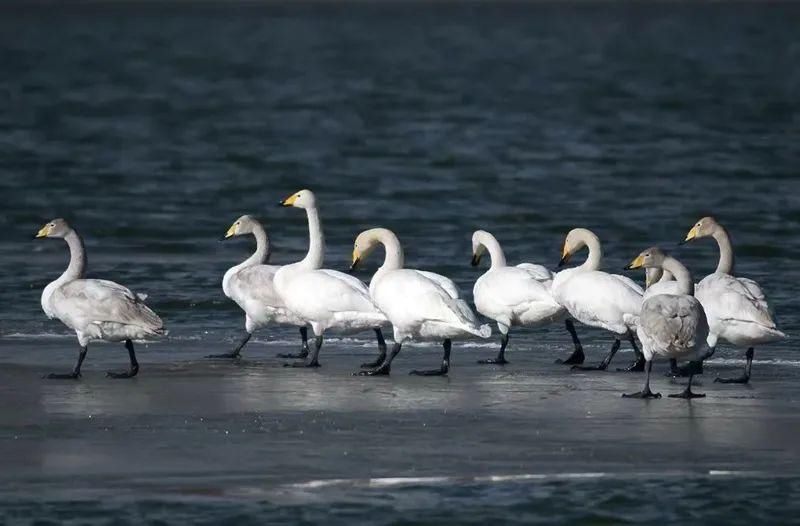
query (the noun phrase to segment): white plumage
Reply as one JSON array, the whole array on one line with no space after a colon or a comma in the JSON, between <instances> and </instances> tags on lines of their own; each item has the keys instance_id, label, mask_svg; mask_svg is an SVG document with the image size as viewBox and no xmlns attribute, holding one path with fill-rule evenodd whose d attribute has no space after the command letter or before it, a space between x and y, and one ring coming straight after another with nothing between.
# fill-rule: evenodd
<instances>
[{"instance_id":1,"label":"white plumage","mask_svg":"<svg viewBox=\"0 0 800 526\"><path fill-rule=\"evenodd\" d=\"M376 368L362 373L367 374L389 374L390 364L406 340L443 340L445 354L441 368L434 371L412 371L412 373L425 375L444 374L448 372L451 340L472 335L487 339L492 332L488 325L480 325L474 313L460 295L457 285L446 277L429 272L403 268L404 261L402 248L394 233L386 229L376 228L361 233L354 242L353 263L354 267L379 244L383 244L386 252L384 263L373 276L369 286L370 295L392 325L395 343L391 355L375 362Z\"/></svg>"},{"instance_id":2,"label":"white plumage","mask_svg":"<svg viewBox=\"0 0 800 526\"><path fill-rule=\"evenodd\" d=\"M552 273L543 266L527 263L513 267L507 266L505 256L499 243L493 235L485 231L480 230L473 233L472 241L473 249L472 265L477 266L484 252L488 251L491 261L490 268L476 280L473 290L473 297L477 311L496 322L501 335L501 347L497 358L478 362L485 363L504 364L509 331L511 326L525 326L536 327L548 324L563 317L566 310L551 296Z\"/></svg>"},{"instance_id":3,"label":"white plumage","mask_svg":"<svg viewBox=\"0 0 800 526\"><path fill-rule=\"evenodd\" d=\"M306 209L309 227L309 251L305 258L299 262L283 266L276 273L274 279L275 289L287 308L310 325L316 337L316 344L308 361L291 364L299 366L318 366L318 356L324 332L330 328L340 332L356 332L371 329L375 329L381 351L385 353L385 345L379 328L387 323L386 317L374 303L365 284L353 276L340 272L321 268L324 258L325 243L314 195L310 190L302 190L283 200L281 204Z\"/></svg>"},{"instance_id":4,"label":"white plumage","mask_svg":"<svg viewBox=\"0 0 800 526\"><path fill-rule=\"evenodd\" d=\"M641 309L643 291L640 286L625 276L611 274L598 270L601 264L602 252L599 240L596 235L587 229L577 228L570 231L565 240L561 264L565 263L574 253L584 247L588 247L589 255L583 264L575 268L560 271L554 277L551 290L553 298L569 312L570 316L587 325L604 329L615 334L615 341L609 354L598 366L589 368L605 370L620 346L620 337L627 337L637 354L637 360L627 370L641 370L645 363L638 352L633 336L635 325L632 321L633 317L638 316Z\"/></svg>"}]
</instances>

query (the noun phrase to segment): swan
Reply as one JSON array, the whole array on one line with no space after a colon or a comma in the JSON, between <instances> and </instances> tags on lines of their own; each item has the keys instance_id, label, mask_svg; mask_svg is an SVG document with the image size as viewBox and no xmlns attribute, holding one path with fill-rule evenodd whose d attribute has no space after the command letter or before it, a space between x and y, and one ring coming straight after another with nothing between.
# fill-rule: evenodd
<instances>
[{"instance_id":1,"label":"swan","mask_svg":"<svg viewBox=\"0 0 800 526\"><path fill-rule=\"evenodd\" d=\"M646 272L645 288L643 296L643 301L653 296L661 294L678 294L682 290L681 286L674 278L671 272L655 267L645 268Z\"/></svg>"},{"instance_id":2,"label":"swan","mask_svg":"<svg viewBox=\"0 0 800 526\"><path fill-rule=\"evenodd\" d=\"M636 331L642 345L642 349L646 362L646 374L644 388L639 393L623 394L623 397L638 398L660 398L661 394L650 391L649 382L653 358L660 357L675 359L682 357L696 357L700 348L704 345L709 331L707 320L702 305L693 295L694 284L688 270L679 261L665 254L657 247L652 247L640 253L625 269L650 268L660 268L671 273L677 279L678 289L667 293L655 294L643 301L640 314L636 315L626 314L625 317L636 324ZM696 398L706 396L691 392L692 377L700 370L694 370L690 372L688 385L682 393L668 395L675 398Z\"/></svg>"},{"instance_id":3,"label":"swan","mask_svg":"<svg viewBox=\"0 0 800 526\"><path fill-rule=\"evenodd\" d=\"M282 266L275 274L274 281L276 291L286 307L311 327L315 337L315 345L306 360L287 364L296 367L319 367L318 357L323 341L323 334L328 328L341 332L358 332L368 329L374 329L378 341L379 351L385 355L386 345L380 327L388 323L386 317L370 298L369 289L358 279L345 273L321 268L324 258L325 243L315 197L312 191L306 189L295 193L280 202L281 206L305 209L307 215L309 231L309 249L305 258L298 262Z\"/></svg>"},{"instance_id":4,"label":"swan","mask_svg":"<svg viewBox=\"0 0 800 526\"><path fill-rule=\"evenodd\" d=\"M536 327L548 324L563 317L566 311L550 294L550 286L552 282L552 273L543 266L527 263L515 267L507 266L504 253L497 239L490 233L480 229L472 234L472 266L478 266L484 253L488 252L491 260L489 270L478 278L473 288L474 303L478 312L496 322L501 335L501 345L499 353L495 359L482 360L477 363L486 364L506 364L505 353L509 338L508 334L511 326L527 326Z\"/></svg>"},{"instance_id":5,"label":"swan","mask_svg":"<svg viewBox=\"0 0 800 526\"><path fill-rule=\"evenodd\" d=\"M80 236L64 219L57 218L44 225L36 234L35 238L60 238L65 240L70 250L70 262L63 274L45 287L41 297L41 303L44 313L51 319L57 318L68 327L75 330L80 348L77 364L70 374L48 374L47 379L78 379L81 375L81 367L86 356L89 342L95 340L124 343L130 358L130 370L123 372L108 372L107 376L114 378L132 378L138 374L139 366L132 341L166 335L162 320L144 304L145 295L132 293L128 288L111 281L95 279L83 279L87 261L83 240Z\"/></svg>"},{"instance_id":6,"label":"swan","mask_svg":"<svg viewBox=\"0 0 800 526\"><path fill-rule=\"evenodd\" d=\"M609 353L599 365L586 367L578 365L572 367L587 370L605 370L621 345L621 337L628 337L636 355L636 361L624 370L633 371L643 371L644 360L636 345L634 337L635 325L625 321L624 315L638 315L641 308L643 291L639 285L624 276L598 271L603 256L599 239L593 232L584 228L575 228L568 233L565 240L559 267L567 263L573 254L584 247L588 247L589 254L585 262L578 267L562 270L554 278L551 291L555 300L565 308L572 317L587 325L602 328L615 334L615 340ZM563 363L571 363L572 357Z\"/></svg>"},{"instance_id":7,"label":"swan","mask_svg":"<svg viewBox=\"0 0 800 526\"><path fill-rule=\"evenodd\" d=\"M709 338L709 352L705 359L712 355L720 338L738 347L746 347L746 365L742 376L734 378L718 378L714 380L723 383L749 383L755 346L785 339L786 335L778 329L773 318L764 293L756 281L745 278L739 278L732 275L734 267L734 255L730 237L725 228L712 217L703 217L689 231L683 243L704 237L713 237L718 244L720 255L716 271L707 276L696 285L695 295L704 307L710 327Z\"/></svg>"},{"instance_id":8,"label":"swan","mask_svg":"<svg viewBox=\"0 0 800 526\"><path fill-rule=\"evenodd\" d=\"M232 352L208 356L212 358L238 358L242 349L250 339L255 330L271 323L294 325L299 327L302 341L301 353L297 354L279 354L278 357L289 358L297 357L304 358L308 355L307 328L304 321L286 308L275 290L274 277L280 266L264 264L270 258L270 246L267 234L261 223L251 215L242 215L230 226L222 240L252 234L256 241L256 250L250 257L229 269L224 275L222 282L223 291L226 296L236 302L245 313L245 336Z\"/></svg>"},{"instance_id":9,"label":"swan","mask_svg":"<svg viewBox=\"0 0 800 526\"><path fill-rule=\"evenodd\" d=\"M428 376L448 374L452 339L472 335L487 339L492 334L489 325L479 325L475 314L460 296L457 286L446 277L430 272L404 268L404 253L399 241L393 232L384 228L374 228L360 233L354 241L351 270L353 270L380 244L384 245L385 255L384 262L374 275L369 286L370 295L378 306L386 315L393 327L394 343L390 353L373 369L361 371L359 375L388 375L392 361L400 351L402 344L411 339L443 341L443 359L439 369L424 371L411 371L410 374Z\"/></svg>"}]
</instances>

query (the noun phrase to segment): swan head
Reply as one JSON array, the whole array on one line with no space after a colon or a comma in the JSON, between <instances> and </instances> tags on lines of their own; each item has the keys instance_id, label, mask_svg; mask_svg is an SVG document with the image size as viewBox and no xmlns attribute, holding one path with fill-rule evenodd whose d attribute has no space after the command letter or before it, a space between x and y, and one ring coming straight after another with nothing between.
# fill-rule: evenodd
<instances>
[{"instance_id":1,"label":"swan head","mask_svg":"<svg viewBox=\"0 0 800 526\"><path fill-rule=\"evenodd\" d=\"M376 247L380 242L378 234L381 229L371 229L362 232L355 238L352 256L352 262L350 268L351 271L355 270L361 261L367 257Z\"/></svg>"},{"instance_id":2,"label":"swan head","mask_svg":"<svg viewBox=\"0 0 800 526\"><path fill-rule=\"evenodd\" d=\"M475 267L479 265L482 257L486 252L487 250L483 240L488 236L492 236L487 232L482 230L478 230L473 233L472 240L472 253L471 266Z\"/></svg>"},{"instance_id":3,"label":"swan head","mask_svg":"<svg viewBox=\"0 0 800 526\"><path fill-rule=\"evenodd\" d=\"M43 238L47 237L52 238L65 238L72 230L69 224L63 218L57 218L52 220L40 228L34 238Z\"/></svg>"},{"instance_id":4,"label":"swan head","mask_svg":"<svg viewBox=\"0 0 800 526\"><path fill-rule=\"evenodd\" d=\"M239 236L253 233L257 223L256 219L249 215L244 215L240 217L231 225L222 239L227 239L235 236Z\"/></svg>"},{"instance_id":5,"label":"swan head","mask_svg":"<svg viewBox=\"0 0 800 526\"><path fill-rule=\"evenodd\" d=\"M304 189L290 195L280 202L280 206L290 207L294 207L306 209L311 209L316 208L316 202L314 193L310 190Z\"/></svg>"},{"instance_id":6,"label":"swan head","mask_svg":"<svg viewBox=\"0 0 800 526\"><path fill-rule=\"evenodd\" d=\"M596 237L590 230L583 228L574 228L567 235L564 242L561 259L558 264L559 268L565 265L575 253L587 246L587 239Z\"/></svg>"},{"instance_id":7,"label":"swan head","mask_svg":"<svg viewBox=\"0 0 800 526\"><path fill-rule=\"evenodd\" d=\"M625 267L626 270L630 270L634 269L643 268L649 269L654 268L661 268L667 255L658 247L653 246L643 251Z\"/></svg>"},{"instance_id":8,"label":"swan head","mask_svg":"<svg viewBox=\"0 0 800 526\"><path fill-rule=\"evenodd\" d=\"M713 235L719 227L719 223L712 216L707 216L700 219L689 231L681 244L686 243L694 239Z\"/></svg>"}]
</instances>

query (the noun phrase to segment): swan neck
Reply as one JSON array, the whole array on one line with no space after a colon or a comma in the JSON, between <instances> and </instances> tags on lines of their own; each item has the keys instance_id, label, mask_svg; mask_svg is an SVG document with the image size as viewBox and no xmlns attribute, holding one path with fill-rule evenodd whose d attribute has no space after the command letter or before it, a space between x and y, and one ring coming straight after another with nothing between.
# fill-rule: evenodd
<instances>
[{"instance_id":1,"label":"swan neck","mask_svg":"<svg viewBox=\"0 0 800 526\"><path fill-rule=\"evenodd\" d=\"M716 271L718 273L732 274L734 266L734 256L731 241L728 233L722 226L718 226L714 231L712 235L717 242L720 254L718 265Z\"/></svg>"},{"instance_id":2,"label":"swan neck","mask_svg":"<svg viewBox=\"0 0 800 526\"><path fill-rule=\"evenodd\" d=\"M309 249L307 255L302 261L305 266L312 269L321 269L324 259L325 241L321 226L321 222L316 208L306 208L308 221L309 233Z\"/></svg>"},{"instance_id":3,"label":"swan neck","mask_svg":"<svg viewBox=\"0 0 800 526\"><path fill-rule=\"evenodd\" d=\"M404 265L404 252L397 237L393 234L386 232L379 236L378 241L384 245L385 255L384 264L379 268L382 270L393 270L402 269Z\"/></svg>"},{"instance_id":4,"label":"swan neck","mask_svg":"<svg viewBox=\"0 0 800 526\"><path fill-rule=\"evenodd\" d=\"M59 279L59 281L70 281L82 278L86 269L87 259L84 243L82 239L76 231L71 230L64 238L69 247L70 255L69 265Z\"/></svg>"},{"instance_id":5,"label":"swan neck","mask_svg":"<svg viewBox=\"0 0 800 526\"><path fill-rule=\"evenodd\" d=\"M256 240L256 251L244 262L243 266L250 266L267 263L270 255L270 249L269 240L265 230L262 225L258 224L253 226L253 234Z\"/></svg>"},{"instance_id":6,"label":"swan neck","mask_svg":"<svg viewBox=\"0 0 800 526\"><path fill-rule=\"evenodd\" d=\"M664 271L672 274L675 278L679 285L680 294L693 295L693 281L690 273L686 267L677 260L669 256L664 259L662 266Z\"/></svg>"},{"instance_id":7,"label":"swan neck","mask_svg":"<svg viewBox=\"0 0 800 526\"><path fill-rule=\"evenodd\" d=\"M602 250L600 242L596 235L588 233L582 237L587 247L589 253L585 262L580 267L585 270L599 270L602 260Z\"/></svg>"},{"instance_id":8,"label":"swan neck","mask_svg":"<svg viewBox=\"0 0 800 526\"><path fill-rule=\"evenodd\" d=\"M491 269L501 268L507 265L506 259L503 251L497 239L493 236L484 236L481 242L487 250L490 256L491 261L490 268Z\"/></svg>"}]
</instances>

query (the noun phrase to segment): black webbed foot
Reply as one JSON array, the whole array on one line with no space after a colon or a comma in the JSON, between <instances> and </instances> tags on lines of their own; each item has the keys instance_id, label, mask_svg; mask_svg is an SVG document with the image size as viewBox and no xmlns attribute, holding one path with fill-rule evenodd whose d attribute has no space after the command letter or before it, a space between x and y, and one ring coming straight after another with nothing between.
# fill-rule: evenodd
<instances>
[{"instance_id":1,"label":"black webbed foot","mask_svg":"<svg viewBox=\"0 0 800 526\"><path fill-rule=\"evenodd\" d=\"M239 359L241 356L239 351L232 351L227 353L215 354L207 355L206 358L215 359Z\"/></svg>"},{"instance_id":2,"label":"black webbed foot","mask_svg":"<svg viewBox=\"0 0 800 526\"><path fill-rule=\"evenodd\" d=\"M749 377L743 375L743 376L732 378L723 378L719 377L715 378L714 383L732 384L745 384L749 383Z\"/></svg>"},{"instance_id":3,"label":"black webbed foot","mask_svg":"<svg viewBox=\"0 0 800 526\"><path fill-rule=\"evenodd\" d=\"M320 367L319 362L315 360L310 362L303 361L299 361L287 363L282 364L284 367L303 368L313 368Z\"/></svg>"},{"instance_id":4,"label":"black webbed foot","mask_svg":"<svg viewBox=\"0 0 800 526\"><path fill-rule=\"evenodd\" d=\"M380 367L372 369L364 370L352 373L355 376L388 376L390 373L390 366Z\"/></svg>"},{"instance_id":5,"label":"black webbed foot","mask_svg":"<svg viewBox=\"0 0 800 526\"><path fill-rule=\"evenodd\" d=\"M661 393L653 393L651 390L647 389L636 393L626 394L621 395L624 398L628 398L649 399L661 399Z\"/></svg>"},{"instance_id":6,"label":"black webbed foot","mask_svg":"<svg viewBox=\"0 0 800 526\"><path fill-rule=\"evenodd\" d=\"M442 368L441 369L431 370L413 370L409 372L409 375L424 376L446 376L448 373L448 369Z\"/></svg>"},{"instance_id":7,"label":"black webbed foot","mask_svg":"<svg viewBox=\"0 0 800 526\"><path fill-rule=\"evenodd\" d=\"M127 371L118 372L110 371L106 373L106 376L110 378L118 379L131 378L135 377L138 373L138 367L134 367Z\"/></svg>"},{"instance_id":8,"label":"black webbed foot","mask_svg":"<svg viewBox=\"0 0 800 526\"><path fill-rule=\"evenodd\" d=\"M691 391L690 387L687 387L683 392L675 394L669 394L668 397L673 398L691 399L696 398L702 398L706 396L705 394L701 394L695 393Z\"/></svg>"},{"instance_id":9,"label":"black webbed foot","mask_svg":"<svg viewBox=\"0 0 800 526\"><path fill-rule=\"evenodd\" d=\"M557 364L570 365L579 365L584 363L585 359L585 355L582 349L576 349L570 356L565 359L558 359L554 362Z\"/></svg>"},{"instance_id":10,"label":"black webbed foot","mask_svg":"<svg viewBox=\"0 0 800 526\"><path fill-rule=\"evenodd\" d=\"M79 373L74 372L70 373L51 373L42 377L45 379L79 379L82 375Z\"/></svg>"},{"instance_id":11,"label":"black webbed foot","mask_svg":"<svg viewBox=\"0 0 800 526\"><path fill-rule=\"evenodd\" d=\"M302 360L308 357L309 353L308 349L305 349L298 353L280 353L276 355L278 358L289 359L298 359Z\"/></svg>"}]
</instances>

